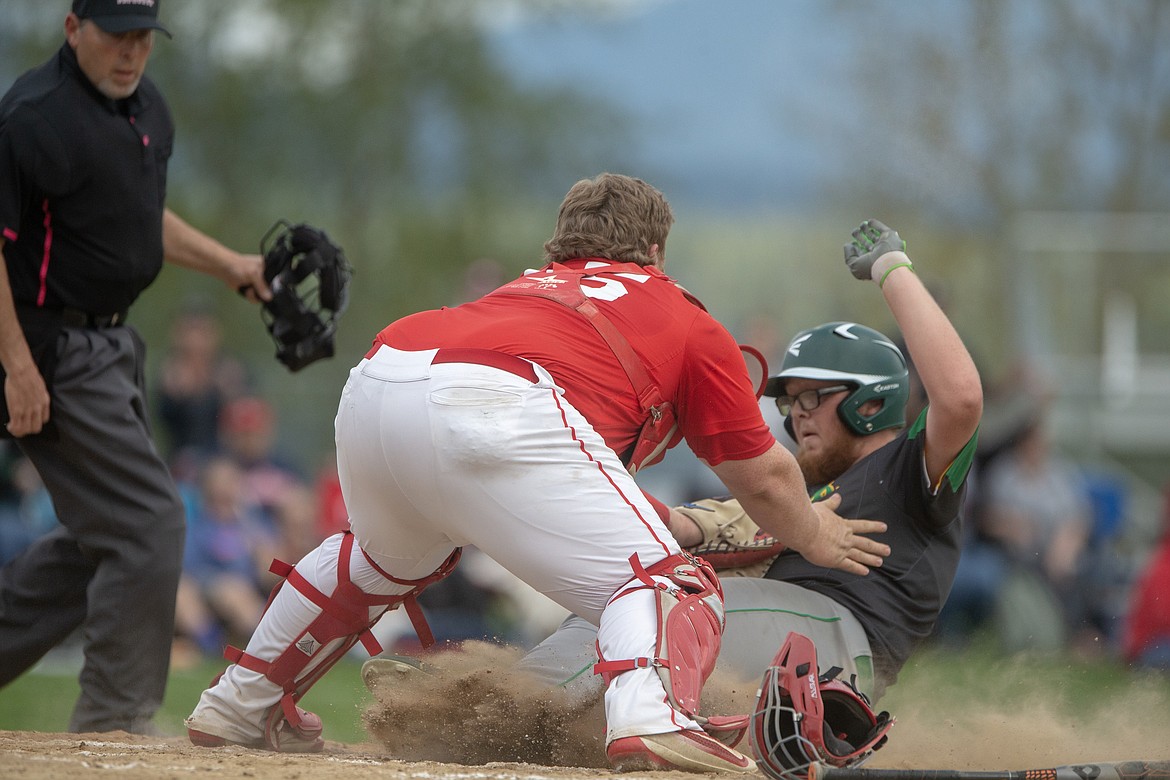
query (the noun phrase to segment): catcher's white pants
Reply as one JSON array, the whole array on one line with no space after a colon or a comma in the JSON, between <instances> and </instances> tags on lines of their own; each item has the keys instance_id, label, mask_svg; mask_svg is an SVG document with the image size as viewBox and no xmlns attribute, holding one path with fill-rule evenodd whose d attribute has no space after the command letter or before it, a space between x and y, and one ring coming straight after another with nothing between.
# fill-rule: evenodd
<instances>
[{"instance_id":1,"label":"catcher's white pants","mask_svg":"<svg viewBox=\"0 0 1170 780\"><path fill-rule=\"evenodd\" d=\"M646 567L680 549L615 454L567 399L548 373L534 364L527 378L505 369L472 363L432 363L436 350L407 352L385 346L351 370L336 417L338 470L355 539L384 572L398 579L415 580L430 574L459 546L474 545L524 581L565 608L599 626L598 641L606 659L655 656L658 624L654 591L642 588L610 604L614 596L634 578L629 559L635 552ZM619 674L606 692L607 738L700 728L670 706L658 673L652 667ZM199 708L256 720L279 698L279 691L264 679L231 666L232 677L204 694ZM319 613L315 606L285 588L263 619L249 647L287 641ZM307 572L325 593L336 578L336 556L317 552L317 564ZM368 570L359 553L352 558L357 576ZM209 725L197 709L191 720L196 728ZM379 593L403 592L386 581ZM235 737L220 726L210 732Z\"/></svg>"},{"instance_id":2,"label":"catcher's white pants","mask_svg":"<svg viewBox=\"0 0 1170 780\"><path fill-rule=\"evenodd\" d=\"M614 595L634 577L628 558L636 553L646 567L680 549L617 457L543 369L535 365L536 383L503 369L468 363L434 363L434 351L404 352L386 346L352 370L342 396L336 422L339 473L356 540L391 575L412 580L430 574L457 546L474 545L528 584L567 609L598 625L603 656L615 659L655 656L657 624L654 592L642 589L609 605ZM669 706L661 680L654 669L639 669L618 676L605 695L609 739L699 727Z\"/></svg>"}]
</instances>

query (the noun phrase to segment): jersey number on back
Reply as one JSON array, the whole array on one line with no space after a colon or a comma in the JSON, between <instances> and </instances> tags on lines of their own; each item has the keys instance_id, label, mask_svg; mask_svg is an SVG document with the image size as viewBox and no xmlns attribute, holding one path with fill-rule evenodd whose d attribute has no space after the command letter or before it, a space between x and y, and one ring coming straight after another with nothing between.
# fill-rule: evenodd
<instances>
[{"instance_id":1,"label":"jersey number on back","mask_svg":"<svg viewBox=\"0 0 1170 780\"><path fill-rule=\"evenodd\" d=\"M613 301L628 294L628 289L620 279L595 276L586 276L581 278L581 290L585 296L598 300ZM615 275L640 283L645 283L651 276L640 274L632 274L622 273Z\"/></svg>"}]
</instances>

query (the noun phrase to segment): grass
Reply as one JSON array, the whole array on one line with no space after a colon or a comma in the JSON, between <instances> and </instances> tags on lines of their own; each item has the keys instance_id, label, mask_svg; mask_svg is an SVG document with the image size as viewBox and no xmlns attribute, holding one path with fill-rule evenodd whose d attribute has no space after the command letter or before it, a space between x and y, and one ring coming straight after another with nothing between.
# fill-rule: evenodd
<instances>
[{"instance_id":1,"label":"grass","mask_svg":"<svg viewBox=\"0 0 1170 780\"><path fill-rule=\"evenodd\" d=\"M59 668L33 669L0 691L0 730L67 732L70 714L79 692L76 668L65 666ZM344 658L302 699L302 706L320 715L326 723L326 739L352 744L368 741L369 736L361 720L361 714L373 699L360 680L361 661ZM163 706L154 721L165 736L185 735L184 719L188 716L211 679L225 667L225 661L207 661L193 668L172 672Z\"/></svg>"},{"instance_id":2,"label":"grass","mask_svg":"<svg viewBox=\"0 0 1170 780\"><path fill-rule=\"evenodd\" d=\"M895 708L909 698L921 696L923 691L930 691L937 700L961 701L977 694L1006 707L1016 707L1028 703L1041 691L1056 708L1074 712L1083 712L1099 708L1102 702L1127 694L1137 688L1170 699L1170 677L1153 672L1134 670L1110 658L1091 659L1069 654L1018 655L1005 656L993 650L990 642L980 642L967 649L956 651L941 647L928 647L919 651L903 669L898 682L881 702L883 707Z\"/></svg>"},{"instance_id":3,"label":"grass","mask_svg":"<svg viewBox=\"0 0 1170 780\"><path fill-rule=\"evenodd\" d=\"M1003 657L985 643L958 651L936 647L923 649L905 666L898 682L879 703L896 714L919 704L924 696L945 703L979 700L1010 710L1025 706L1039 695L1074 720L1109 703L1123 701L1139 690L1161 702L1170 701L1170 676L1133 671L1113 661L1080 659L1069 655ZM45 663L0 690L0 730L65 732L78 689L75 665L56 668ZM327 739L355 745L370 740L360 715L373 700L360 681L361 659L346 657L312 688L301 704L324 718ZM184 735L183 721L212 677L223 669L223 661L208 661L194 668L174 671L170 677L165 702L155 721L165 736Z\"/></svg>"}]
</instances>

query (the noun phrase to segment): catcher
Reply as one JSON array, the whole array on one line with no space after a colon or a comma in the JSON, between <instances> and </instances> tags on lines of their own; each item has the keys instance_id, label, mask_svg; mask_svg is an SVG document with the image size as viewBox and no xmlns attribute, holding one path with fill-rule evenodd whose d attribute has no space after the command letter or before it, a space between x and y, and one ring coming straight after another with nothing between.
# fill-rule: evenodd
<instances>
[{"instance_id":1,"label":"catcher","mask_svg":"<svg viewBox=\"0 0 1170 780\"><path fill-rule=\"evenodd\" d=\"M714 665L723 626L722 596L713 569L682 550L631 476L684 438L773 534L823 565L864 573L890 551L867 535L885 531L885 523L843 518L832 511L840 499L813 505L801 489L798 465L767 430L734 338L663 271L672 212L662 193L640 179L608 173L575 183L562 202L553 236L545 245L546 265L460 306L414 313L385 327L349 375L336 416L337 462L352 531L332 536L295 565L275 569L287 577L245 649L227 653L233 663L201 698L186 725L195 745L246 744L286 751L321 750L322 720L296 706L302 695L359 640L374 654L381 651L368 628L388 610L400 605L417 618L419 592L451 571L464 544L475 546L564 608L597 622L606 685L607 759L617 767L660 765L750 771L751 759L727 746L698 710L702 686ZM668 654L676 661L669 675L660 675L650 659ZM425 623L415 622L426 645Z\"/></svg>"},{"instance_id":2,"label":"catcher","mask_svg":"<svg viewBox=\"0 0 1170 780\"><path fill-rule=\"evenodd\" d=\"M683 547L713 563L720 571L726 606L726 630L716 669L742 679L783 679L790 632L812 640L814 668L819 662L821 683L827 687L849 686L854 706L880 698L916 647L929 635L950 588L960 556L961 508L982 410L982 388L977 370L955 329L918 278L898 234L875 220L863 223L845 249L845 262L855 278L875 282L899 325L931 403L907 428L908 375L904 356L891 340L875 330L851 322L830 322L798 333L788 345L780 370L769 379L764 393L774 399L797 446L796 457L814 502L839 495L842 515L886 521L888 532L876 536L893 550L881 565L863 576L818 566L761 533L735 499L710 499L672 509L669 528ZM600 694L601 682L585 672L597 661L593 649L596 629L574 615L521 661L521 667L553 685L564 685L583 697ZM755 753L765 771L799 762L792 755L825 760L859 759L885 735L879 718L869 713L868 727L855 736L853 750L832 752L819 739L799 740L802 750L777 751L774 738Z\"/></svg>"}]
</instances>

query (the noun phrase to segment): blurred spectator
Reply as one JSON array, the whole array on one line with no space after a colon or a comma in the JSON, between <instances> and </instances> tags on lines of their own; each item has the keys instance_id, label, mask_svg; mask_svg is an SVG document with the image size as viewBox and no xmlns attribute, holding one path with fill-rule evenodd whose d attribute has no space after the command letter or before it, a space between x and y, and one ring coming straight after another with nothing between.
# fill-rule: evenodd
<instances>
[{"instance_id":1,"label":"blurred spectator","mask_svg":"<svg viewBox=\"0 0 1170 780\"><path fill-rule=\"evenodd\" d=\"M970 497L966 503L961 556L951 590L936 625L936 636L950 646L962 646L978 633L992 626L1001 587L1007 576L1010 566L1008 558L998 544L985 536L979 526L981 514L974 510L977 501ZM980 482L981 474L974 470L968 479L972 498L982 486Z\"/></svg>"},{"instance_id":2,"label":"blurred spectator","mask_svg":"<svg viewBox=\"0 0 1170 780\"><path fill-rule=\"evenodd\" d=\"M292 461L277 455L274 451L277 435L277 421L275 411L267 400L254 396L247 396L228 402L220 416L219 435L222 452L235 460L246 473L250 498L266 509L276 505L283 490L293 483L303 483L299 470Z\"/></svg>"},{"instance_id":3,"label":"blurred spectator","mask_svg":"<svg viewBox=\"0 0 1170 780\"><path fill-rule=\"evenodd\" d=\"M211 312L202 308L192 307L180 313L171 325L169 346L160 363L156 409L166 440L166 457L172 461L180 452L188 455L193 463L211 454L218 446L218 419L222 408L227 401L243 394L246 386L246 374L241 362L224 354L222 350L222 336L219 324Z\"/></svg>"},{"instance_id":4,"label":"blurred spectator","mask_svg":"<svg viewBox=\"0 0 1170 780\"><path fill-rule=\"evenodd\" d=\"M290 486L288 492L277 505L276 523L279 544L276 557L283 561L294 563L319 545L322 540L318 533L318 522L317 511L319 503L313 487L307 484L299 482Z\"/></svg>"},{"instance_id":5,"label":"blurred spectator","mask_svg":"<svg viewBox=\"0 0 1170 780\"><path fill-rule=\"evenodd\" d=\"M1130 590L1136 573L1130 555L1125 551L1132 529L1129 522L1131 485L1128 476L1107 469L1085 467L1083 471L1085 488L1092 510L1091 528L1079 569L1080 579L1079 589L1084 605L1082 639L1094 639L1097 651L1108 651L1116 656L1119 652ZM1092 645L1082 641L1081 649L1092 649Z\"/></svg>"},{"instance_id":6,"label":"blurred spectator","mask_svg":"<svg viewBox=\"0 0 1170 780\"><path fill-rule=\"evenodd\" d=\"M319 470L315 486L317 503L316 528L318 539L322 540L336 533L349 529L349 517L342 493L335 458L330 460Z\"/></svg>"},{"instance_id":7,"label":"blurred spectator","mask_svg":"<svg viewBox=\"0 0 1170 780\"><path fill-rule=\"evenodd\" d=\"M282 559L294 561L317 545L314 511L316 504L311 489L298 466L274 452L277 439L277 418L269 402L257 397L249 396L233 400L225 406L220 416L219 435L222 452L233 459L244 474L245 499L258 508L267 524L282 540L280 552Z\"/></svg>"},{"instance_id":8,"label":"blurred spectator","mask_svg":"<svg viewBox=\"0 0 1170 780\"><path fill-rule=\"evenodd\" d=\"M35 540L58 525L57 519L50 497L33 465L10 440L0 440L0 565L12 560Z\"/></svg>"},{"instance_id":9,"label":"blurred spectator","mask_svg":"<svg viewBox=\"0 0 1170 780\"><path fill-rule=\"evenodd\" d=\"M1122 654L1126 661L1132 664L1166 670L1170 670L1170 483L1165 488L1162 515L1162 532L1160 542L1143 568L1132 592L1126 617L1122 646Z\"/></svg>"},{"instance_id":10,"label":"blurred spectator","mask_svg":"<svg viewBox=\"0 0 1170 780\"><path fill-rule=\"evenodd\" d=\"M266 580L267 569L277 550L278 541L268 526L247 502L244 475L233 459L217 456L207 461L201 472L197 501L189 513L183 571L176 607L176 630L180 640L192 641L203 654L219 655L226 639L246 640L259 622L271 582Z\"/></svg>"},{"instance_id":11,"label":"blurred spectator","mask_svg":"<svg viewBox=\"0 0 1170 780\"><path fill-rule=\"evenodd\" d=\"M1053 451L1045 417L1038 415L1027 425L1015 445L990 465L983 476L981 531L996 544L1011 568L1000 582L998 629L1008 649L1057 649L1082 631L1087 608L1081 586L1081 564L1092 525L1092 508L1082 475L1073 465Z\"/></svg>"}]
</instances>

